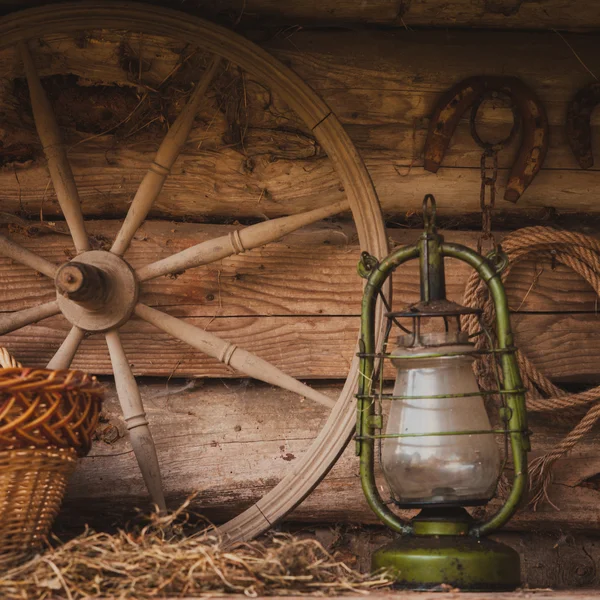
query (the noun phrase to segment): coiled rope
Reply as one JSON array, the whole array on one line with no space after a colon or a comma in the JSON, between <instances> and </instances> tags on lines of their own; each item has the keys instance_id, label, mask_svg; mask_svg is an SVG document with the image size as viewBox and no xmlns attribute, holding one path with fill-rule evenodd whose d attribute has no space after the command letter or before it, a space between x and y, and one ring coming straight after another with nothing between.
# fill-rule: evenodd
<instances>
[{"instance_id":1,"label":"coiled rope","mask_svg":"<svg viewBox=\"0 0 600 600\"><path fill-rule=\"evenodd\" d=\"M552 467L556 461L567 454L593 427L600 418L600 385L579 393L571 394L552 383L520 350L517 357L526 392L527 407L529 412L554 413L553 418L566 422L572 422L573 418L581 415L582 409L587 409L585 415L557 446L546 454L533 460L530 465L531 504L536 507L543 498L549 501L547 489L552 477ZM600 297L600 242L594 238L583 234L558 230L546 227L530 227L513 232L502 241L502 248L509 258L509 265L502 275L503 280L507 279L511 268L524 259L546 259L569 267L587 281ZM481 308L484 321L492 331L495 318L494 306L487 292L487 287L474 272L467 282L463 303L468 306ZM489 362L482 361L477 373L481 386L488 390L496 387ZM481 328L476 318L469 316L464 319L463 327L472 335Z\"/></svg>"}]
</instances>

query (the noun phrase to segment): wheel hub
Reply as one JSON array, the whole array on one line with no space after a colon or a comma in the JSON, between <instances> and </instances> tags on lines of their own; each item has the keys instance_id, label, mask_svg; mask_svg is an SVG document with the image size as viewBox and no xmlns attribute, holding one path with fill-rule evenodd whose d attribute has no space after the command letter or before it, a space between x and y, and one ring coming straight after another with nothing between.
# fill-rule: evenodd
<instances>
[{"instance_id":1,"label":"wheel hub","mask_svg":"<svg viewBox=\"0 0 600 600\"><path fill-rule=\"evenodd\" d=\"M70 323L86 331L101 332L121 326L129 319L137 302L139 286L133 271L128 263L118 256L108 251L95 250L82 253L60 268L56 276L57 300L61 311Z\"/></svg>"}]
</instances>

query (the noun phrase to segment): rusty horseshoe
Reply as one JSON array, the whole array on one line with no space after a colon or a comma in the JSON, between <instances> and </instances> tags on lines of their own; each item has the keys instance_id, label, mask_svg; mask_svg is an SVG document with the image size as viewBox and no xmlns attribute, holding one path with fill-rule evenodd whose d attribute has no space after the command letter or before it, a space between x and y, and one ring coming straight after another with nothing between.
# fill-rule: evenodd
<instances>
[{"instance_id":1,"label":"rusty horseshoe","mask_svg":"<svg viewBox=\"0 0 600 600\"><path fill-rule=\"evenodd\" d=\"M516 77L492 76L475 76L463 80L446 92L440 100L431 119L425 147L424 168L435 173L440 166L453 134L461 117L466 110L488 94L495 92L501 93L510 97L521 121L522 132L522 142L516 159L511 169L504 196L505 200L516 203L542 166L548 147L549 128L545 109L533 91Z\"/></svg>"},{"instance_id":2,"label":"rusty horseshoe","mask_svg":"<svg viewBox=\"0 0 600 600\"><path fill-rule=\"evenodd\" d=\"M592 149L590 119L595 108L600 102L600 83L591 83L578 91L569 104L567 111L566 125L568 142L581 168L588 169L592 167L594 163Z\"/></svg>"}]
</instances>

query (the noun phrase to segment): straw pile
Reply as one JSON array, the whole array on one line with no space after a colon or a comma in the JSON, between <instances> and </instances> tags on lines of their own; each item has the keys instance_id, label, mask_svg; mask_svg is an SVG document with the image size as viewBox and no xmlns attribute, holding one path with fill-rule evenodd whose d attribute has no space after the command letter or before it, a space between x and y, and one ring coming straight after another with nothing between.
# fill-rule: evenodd
<instances>
[{"instance_id":1,"label":"straw pile","mask_svg":"<svg viewBox=\"0 0 600 600\"><path fill-rule=\"evenodd\" d=\"M264 595L327 595L346 593L364 593L390 584L384 574L373 576L361 574L335 558L313 539L300 539L291 535L274 534L265 542L254 541L227 548L213 527L189 536L184 535L186 516L185 505L173 517L154 516L146 527L132 531L120 530L115 534L99 533L89 530L77 537L0 575L0 597L6 600L25 600L59 598L74 600L103 597L143 599L161 597L217 596L227 594L242 594L252 597Z\"/></svg>"}]
</instances>

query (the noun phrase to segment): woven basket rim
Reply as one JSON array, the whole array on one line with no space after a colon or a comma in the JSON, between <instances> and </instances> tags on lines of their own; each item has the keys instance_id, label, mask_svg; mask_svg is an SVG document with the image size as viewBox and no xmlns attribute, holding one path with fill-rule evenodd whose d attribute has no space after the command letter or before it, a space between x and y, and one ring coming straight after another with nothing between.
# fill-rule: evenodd
<instances>
[{"instance_id":1,"label":"woven basket rim","mask_svg":"<svg viewBox=\"0 0 600 600\"><path fill-rule=\"evenodd\" d=\"M54 446L59 447L74 447L82 457L89 451L97 424L104 394L104 388L96 378L82 371L72 370L58 370L12 367L7 369L0 369L0 448L5 449Z\"/></svg>"},{"instance_id":2,"label":"woven basket rim","mask_svg":"<svg viewBox=\"0 0 600 600\"><path fill-rule=\"evenodd\" d=\"M11 367L9 368L0 368L0 396L18 391L22 393L27 392L35 392L43 389L47 390L55 387L64 389L66 387L74 392L77 387L81 393L102 394L103 387L96 377L80 370L65 369L59 370L54 370L42 368L22 367Z\"/></svg>"},{"instance_id":3,"label":"woven basket rim","mask_svg":"<svg viewBox=\"0 0 600 600\"><path fill-rule=\"evenodd\" d=\"M57 446L49 444L46 446L27 446L11 448L9 447L0 447L0 455L9 453L12 454L19 454L23 453L28 455L35 454L47 455L58 453L62 455L67 454L71 456L77 456L77 449L71 446Z\"/></svg>"}]
</instances>

